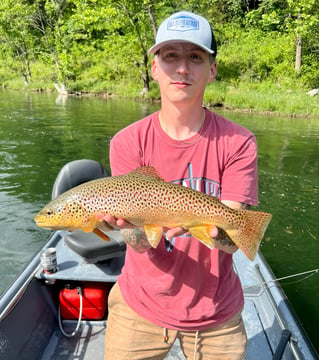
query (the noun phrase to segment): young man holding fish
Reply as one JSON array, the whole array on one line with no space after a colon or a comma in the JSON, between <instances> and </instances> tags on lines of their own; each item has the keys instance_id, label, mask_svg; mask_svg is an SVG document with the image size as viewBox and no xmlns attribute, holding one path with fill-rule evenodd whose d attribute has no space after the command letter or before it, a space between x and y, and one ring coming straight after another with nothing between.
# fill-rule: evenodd
<instances>
[{"instance_id":1,"label":"young man holding fish","mask_svg":"<svg viewBox=\"0 0 319 360\"><path fill-rule=\"evenodd\" d=\"M169 229L155 250L151 247L142 228L134 227L123 220L107 215L104 219L109 225L121 229L123 237L128 245L125 265L109 297L109 315L106 338L106 360L164 359L176 339L179 338L183 352L188 359L222 359L239 360L245 358L246 336L241 316L244 301L240 282L232 267L232 254L238 249L225 235L215 227L208 229L215 242L215 249L209 249L180 227ZM154 56L152 64L152 78L159 83L161 94L161 110L120 131L111 141L110 159L113 176L125 174L141 166L154 166L165 180L187 186L219 198L221 202L233 208L241 208L247 205L257 205L257 149L254 135L247 130L204 108L202 104L206 85L216 78L216 42L206 18L185 11L174 14L163 22L159 28L155 45L149 50Z\"/></svg>"}]
</instances>

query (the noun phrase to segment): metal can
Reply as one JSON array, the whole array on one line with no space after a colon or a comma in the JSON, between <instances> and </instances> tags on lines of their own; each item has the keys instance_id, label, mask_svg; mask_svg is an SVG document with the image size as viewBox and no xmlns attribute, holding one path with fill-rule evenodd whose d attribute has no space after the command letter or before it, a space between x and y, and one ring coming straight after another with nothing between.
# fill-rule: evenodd
<instances>
[{"instance_id":1,"label":"metal can","mask_svg":"<svg viewBox=\"0 0 319 360\"><path fill-rule=\"evenodd\" d=\"M52 274L56 272L57 272L58 268L57 267L57 262L56 249L52 247L43 250L40 255L40 259L43 270L45 273Z\"/></svg>"}]
</instances>

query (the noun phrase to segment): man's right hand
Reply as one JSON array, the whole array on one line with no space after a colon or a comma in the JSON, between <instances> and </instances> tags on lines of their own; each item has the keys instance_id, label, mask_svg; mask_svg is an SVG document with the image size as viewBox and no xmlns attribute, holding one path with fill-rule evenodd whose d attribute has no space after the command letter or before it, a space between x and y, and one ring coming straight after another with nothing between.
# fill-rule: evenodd
<instances>
[{"instance_id":1,"label":"man's right hand","mask_svg":"<svg viewBox=\"0 0 319 360\"><path fill-rule=\"evenodd\" d=\"M118 229L126 229L130 228L131 229L137 227L135 226L121 218L117 218L109 214L108 214L104 216L103 219L110 227Z\"/></svg>"},{"instance_id":2,"label":"man's right hand","mask_svg":"<svg viewBox=\"0 0 319 360\"><path fill-rule=\"evenodd\" d=\"M139 253L143 253L151 248L151 246L149 242L143 229L132 224L121 218L117 218L109 214L108 214L103 217L103 219L107 224L107 225L115 229L120 229L124 241L129 245L130 245L133 250Z\"/></svg>"}]
</instances>

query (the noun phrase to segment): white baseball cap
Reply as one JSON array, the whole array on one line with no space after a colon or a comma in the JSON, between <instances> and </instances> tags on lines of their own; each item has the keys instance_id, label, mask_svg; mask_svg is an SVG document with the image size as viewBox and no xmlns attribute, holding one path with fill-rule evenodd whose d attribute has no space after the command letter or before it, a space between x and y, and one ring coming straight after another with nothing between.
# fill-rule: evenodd
<instances>
[{"instance_id":1,"label":"white baseball cap","mask_svg":"<svg viewBox=\"0 0 319 360\"><path fill-rule=\"evenodd\" d=\"M217 47L213 32L207 20L203 17L193 13L185 11L182 11L175 13L163 21L159 27L156 38L156 43L149 49L149 53L154 54L163 46L171 42L190 42L200 47L209 53L216 55L217 53Z\"/></svg>"}]
</instances>

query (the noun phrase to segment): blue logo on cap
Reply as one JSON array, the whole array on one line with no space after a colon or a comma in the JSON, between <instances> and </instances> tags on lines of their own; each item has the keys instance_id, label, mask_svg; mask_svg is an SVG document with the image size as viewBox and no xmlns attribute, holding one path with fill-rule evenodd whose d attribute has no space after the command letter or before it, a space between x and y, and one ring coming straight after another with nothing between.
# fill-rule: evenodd
<instances>
[{"instance_id":1,"label":"blue logo on cap","mask_svg":"<svg viewBox=\"0 0 319 360\"><path fill-rule=\"evenodd\" d=\"M185 16L180 16L182 17L175 18L168 21L167 26L167 30L180 31L200 30L199 29L199 21L191 17Z\"/></svg>"}]
</instances>

